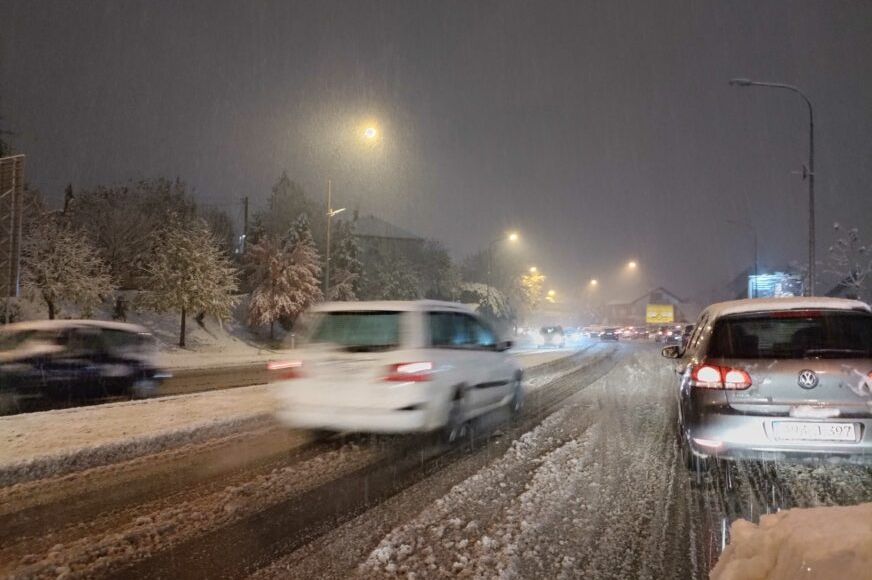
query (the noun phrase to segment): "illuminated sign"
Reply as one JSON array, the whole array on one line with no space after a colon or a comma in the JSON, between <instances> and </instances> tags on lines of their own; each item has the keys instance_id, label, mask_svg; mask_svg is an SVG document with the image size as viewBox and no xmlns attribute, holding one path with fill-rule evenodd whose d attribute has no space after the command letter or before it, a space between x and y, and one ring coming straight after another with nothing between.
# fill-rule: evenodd
<instances>
[{"instance_id":1,"label":"illuminated sign","mask_svg":"<svg viewBox=\"0 0 872 580\"><path fill-rule=\"evenodd\" d=\"M674 322L674 305L651 304L646 305L646 323L653 324L670 323Z\"/></svg>"}]
</instances>

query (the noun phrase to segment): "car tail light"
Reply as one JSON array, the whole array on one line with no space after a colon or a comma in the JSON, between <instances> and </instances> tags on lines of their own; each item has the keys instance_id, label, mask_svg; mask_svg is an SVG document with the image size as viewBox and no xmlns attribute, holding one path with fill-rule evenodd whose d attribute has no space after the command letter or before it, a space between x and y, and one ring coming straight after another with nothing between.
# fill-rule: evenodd
<instances>
[{"instance_id":1,"label":"car tail light","mask_svg":"<svg viewBox=\"0 0 872 580\"><path fill-rule=\"evenodd\" d=\"M267 365L267 369L270 376L271 380L283 380L294 379L302 377L302 369L303 363L300 361L270 361Z\"/></svg>"},{"instance_id":2,"label":"car tail light","mask_svg":"<svg viewBox=\"0 0 872 580\"><path fill-rule=\"evenodd\" d=\"M411 362L407 363L401 363L390 365L387 374L383 380L394 382L421 382L431 380L432 376L433 366L432 362Z\"/></svg>"},{"instance_id":3,"label":"car tail light","mask_svg":"<svg viewBox=\"0 0 872 580\"><path fill-rule=\"evenodd\" d=\"M745 371L741 369L720 366L709 364L701 364L693 367L691 371L691 386L695 388L727 390L743 390L748 388L753 384L750 375Z\"/></svg>"}]
</instances>

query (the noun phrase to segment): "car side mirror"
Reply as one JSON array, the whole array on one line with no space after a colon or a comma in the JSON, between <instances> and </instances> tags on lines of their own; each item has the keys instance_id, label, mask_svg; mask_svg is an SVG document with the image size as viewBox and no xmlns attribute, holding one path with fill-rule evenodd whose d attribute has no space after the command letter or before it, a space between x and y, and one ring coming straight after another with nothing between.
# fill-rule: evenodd
<instances>
[{"instance_id":1,"label":"car side mirror","mask_svg":"<svg viewBox=\"0 0 872 580\"><path fill-rule=\"evenodd\" d=\"M666 358L675 359L679 358L681 353L681 348L677 345L672 345L666 347L661 350L661 355Z\"/></svg>"},{"instance_id":2,"label":"car side mirror","mask_svg":"<svg viewBox=\"0 0 872 580\"><path fill-rule=\"evenodd\" d=\"M497 342L495 346L495 350L502 352L510 349L513 345L513 341L509 340Z\"/></svg>"}]
</instances>

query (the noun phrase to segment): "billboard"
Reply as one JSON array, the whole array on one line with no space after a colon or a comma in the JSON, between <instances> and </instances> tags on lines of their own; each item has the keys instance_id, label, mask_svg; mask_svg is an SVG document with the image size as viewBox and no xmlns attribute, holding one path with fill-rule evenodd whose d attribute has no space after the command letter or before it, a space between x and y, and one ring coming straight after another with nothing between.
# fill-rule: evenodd
<instances>
[{"instance_id":1,"label":"billboard","mask_svg":"<svg viewBox=\"0 0 872 580\"><path fill-rule=\"evenodd\" d=\"M769 274L753 275L749 276L748 297L753 298L781 297L802 296L804 288L803 277L797 274L792 274L780 272Z\"/></svg>"},{"instance_id":2,"label":"billboard","mask_svg":"<svg viewBox=\"0 0 872 580\"><path fill-rule=\"evenodd\" d=\"M675 317L674 312L674 306L670 304L648 304L646 307L646 323L651 324L657 324L670 323L674 322Z\"/></svg>"}]
</instances>

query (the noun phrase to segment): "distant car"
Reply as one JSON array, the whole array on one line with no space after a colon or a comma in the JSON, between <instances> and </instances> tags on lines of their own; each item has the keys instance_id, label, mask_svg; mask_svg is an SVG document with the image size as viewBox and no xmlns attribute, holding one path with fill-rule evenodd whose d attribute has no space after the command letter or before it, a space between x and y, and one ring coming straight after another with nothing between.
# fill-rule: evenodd
<instances>
[{"instance_id":1,"label":"distant car","mask_svg":"<svg viewBox=\"0 0 872 580\"><path fill-rule=\"evenodd\" d=\"M447 441L453 442L466 433L469 420L500 407L519 412L523 402L522 370L508 351L511 341L500 341L491 327L471 310L455 303L431 301L328 302L317 306L307 314L302 324L307 327L304 343L294 354L294 360L272 361L268 367L274 378L278 402L277 419L290 427L332 431L395 433L443 431Z\"/></svg>"},{"instance_id":2,"label":"distant car","mask_svg":"<svg viewBox=\"0 0 872 580\"><path fill-rule=\"evenodd\" d=\"M170 375L158 368L155 361L156 349L152 335L143 327L123 323L88 320L60 320L56 321L38 321L10 324L0 328L0 413L16 412L24 404L37 400L66 404L115 396L146 397L154 394L161 381Z\"/></svg>"},{"instance_id":3,"label":"distant car","mask_svg":"<svg viewBox=\"0 0 872 580\"><path fill-rule=\"evenodd\" d=\"M599 335L600 340L605 341L618 341L620 338L619 328L605 328Z\"/></svg>"},{"instance_id":4,"label":"distant car","mask_svg":"<svg viewBox=\"0 0 872 580\"><path fill-rule=\"evenodd\" d=\"M688 466L702 470L710 464L706 460L823 458L828 461L839 459L868 463L872 460L872 313L868 305L858 301L830 298L782 298L733 301L712 305L703 312L684 352L676 345L662 349L665 357L680 359L676 370L680 372L678 399L680 440Z\"/></svg>"},{"instance_id":5,"label":"distant car","mask_svg":"<svg viewBox=\"0 0 872 580\"><path fill-rule=\"evenodd\" d=\"M681 339L682 330L680 326L660 326L655 336L655 341L668 344L680 343Z\"/></svg>"},{"instance_id":6,"label":"distant car","mask_svg":"<svg viewBox=\"0 0 872 580\"><path fill-rule=\"evenodd\" d=\"M541 348L547 347L564 348L566 344L566 337L563 328L560 326L545 326L540 329L537 342L537 346Z\"/></svg>"}]
</instances>

